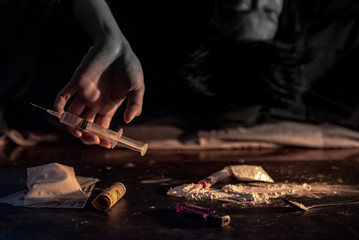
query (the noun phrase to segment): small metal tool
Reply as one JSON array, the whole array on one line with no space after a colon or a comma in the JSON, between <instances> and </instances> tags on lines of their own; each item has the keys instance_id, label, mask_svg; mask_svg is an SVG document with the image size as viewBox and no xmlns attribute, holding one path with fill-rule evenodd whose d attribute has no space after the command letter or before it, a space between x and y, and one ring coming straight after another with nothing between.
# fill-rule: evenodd
<instances>
[{"instance_id":1,"label":"small metal tool","mask_svg":"<svg viewBox=\"0 0 359 240\"><path fill-rule=\"evenodd\" d=\"M300 203L294 201L286 200L288 199L283 199L281 200L298 210L305 211L306 211L313 208L327 207L338 206L346 205L359 204L359 199L355 199L343 201L328 203L319 204L308 206L306 206Z\"/></svg>"}]
</instances>

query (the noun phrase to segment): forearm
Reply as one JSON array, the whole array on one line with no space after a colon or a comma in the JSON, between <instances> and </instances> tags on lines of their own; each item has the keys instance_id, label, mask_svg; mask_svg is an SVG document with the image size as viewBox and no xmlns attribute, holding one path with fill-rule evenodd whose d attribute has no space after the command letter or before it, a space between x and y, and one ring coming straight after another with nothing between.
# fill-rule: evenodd
<instances>
[{"instance_id":1,"label":"forearm","mask_svg":"<svg viewBox=\"0 0 359 240\"><path fill-rule=\"evenodd\" d=\"M113 15L107 3L103 0L59 0L64 9L84 28L86 32L90 35L94 42L99 41L110 38L119 41L123 44L127 44L127 41L119 28Z\"/></svg>"}]
</instances>

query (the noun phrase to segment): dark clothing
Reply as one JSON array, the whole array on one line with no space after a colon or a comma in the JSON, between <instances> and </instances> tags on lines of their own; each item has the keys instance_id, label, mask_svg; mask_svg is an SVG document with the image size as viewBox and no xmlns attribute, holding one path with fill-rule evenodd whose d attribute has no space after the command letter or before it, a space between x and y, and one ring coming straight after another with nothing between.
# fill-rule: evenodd
<instances>
[{"instance_id":1,"label":"dark clothing","mask_svg":"<svg viewBox=\"0 0 359 240\"><path fill-rule=\"evenodd\" d=\"M359 68L359 2L355 0L334 1L316 0L287 0L287 7L291 3L295 3L296 9L286 7L281 20L285 27L279 27L279 31L274 42L282 42L289 45L298 46L298 50L305 47L304 62L297 61L292 57L287 59L285 55L285 49L270 49L274 44L253 43L231 42L211 42L196 54L189 66L187 76L197 92L189 105L195 107L191 115L208 110L208 114L198 120L220 127L224 125L251 125L269 121L288 120L316 123L329 122L359 130L359 98L357 93L359 85ZM202 93L207 91L207 96L199 97ZM274 62L281 57L280 64ZM298 31L288 31L289 27ZM285 16L291 25L285 22ZM292 67L290 61L295 62ZM294 22L293 16L297 17Z\"/></svg>"},{"instance_id":2,"label":"dark clothing","mask_svg":"<svg viewBox=\"0 0 359 240\"><path fill-rule=\"evenodd\" d=\"M359 73L357 70L359 61L359 2L354 0L334 1L316 1L302 1L302 16L301 20L305 31L306 40L310 45L313 51L313 60L306 66L305 77L310 84L310 87L304 95L303 100L307 107L307 111L309 120L321 122L328 121L358 129L359 125L357 121L359 110L358 108L359 98L357 93L359 85Z\"/></svg>"}]
</instances>

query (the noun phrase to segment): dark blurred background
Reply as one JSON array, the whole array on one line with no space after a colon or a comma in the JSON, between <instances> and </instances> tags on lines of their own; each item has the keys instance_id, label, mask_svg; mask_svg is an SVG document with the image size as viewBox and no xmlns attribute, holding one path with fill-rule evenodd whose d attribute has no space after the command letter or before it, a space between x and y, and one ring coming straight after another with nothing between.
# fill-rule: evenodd
<instances>
[{"instance_id":1,"label":"dark blurred background","mask_svg":"<svg viewBox=\"0 0 359 240\"><path fill-rule=\"evenodd\" d=\"M0 7L0 82L0 100L3 116L8 120L8 124L13 127L27 127L23 120L23 116L31 116L28 121L38 116L35 111L28 103L30 101L46 107L51 108L57 94L69 80L85 54L91 45L91 40L78 24L65 14L56 0L38 0L34 1L12 0L0 0ZM198 44L206 39L208 20L211 5L204 1L182 1L178 2L166 1L154 1L137 0L133 1L108 1L121 29L129 41L134 51L138 56L143 66L146 84L144 115L161 115L164 110L156 111L157 107L149 107L159 104L166 106L170 104L173 93L171 81L176 75L177 67L183 64L188 56ZM146 107L151 108L152 113L147 113ZM41 129L47 124L40 124ZM28 127L35 126L32 122Z\"/></svg>"},{"instance_id":2,"label":"dark blurred background","mask_svg":"<svg viewBox=\"0 0 359 240\"><path fill-rule=\"evenodd\" d=\"M184 88L179 87L183 76L181 72L188 62L189 56L212 37L215 31L213 25L214 5L218 0L176 1L154 0L133 0L131 1L108 1L121 29L142 63L145 76L146 90L143 114L134 123L167 116L184 116L190 120L209 121L206 114L201 115L201 111L212 112L217 121L232 121L236 124L246 123L253 124L263 119L290 119L315 123L327 121L357 129L359 116L357 91L358 87L357 74L359 31L359 4L355 1L287 0L286 8L281 21L282 25L276 39L288 42L299 40L292 37L299 33L300 40L311 52L311 57L305 66L301 66L306 87L299 105L302 111L286 106L271 106L264 102L254 102L238 108L235 102L226 109L220 99L194 96ZM50 109L57 94L69 80L91 44L91 40L78 24L67 16L56 0L38 0L34 1L16 0L0 0L0 103L2 124L6 122L9 128L23 128L52 129L52 125L44 121L44 117L27 103L33 102ZM217 72L223 71L234 79L241 79L241 66L236 62L239 54L233 50L235 56L227 60L225 65L221 59L214 63L218 65ZM237 95L235 89L243 89L241 99L248 97L256 98L256 91L251 92L246 90L238 80L228 85L228 79L218 79L218 82L232 89L231 94ZM255 107L256 111L247 111L250 105L265 105L265 108ZM116 118L121 125L122 107ZM237 115L246 115L237 119L231 116ZM229 70L227 62L232 62ZM223 107L222 111L217 110ZM197 113L198 117L193 117Z\"/></svg>"}]
</instances>

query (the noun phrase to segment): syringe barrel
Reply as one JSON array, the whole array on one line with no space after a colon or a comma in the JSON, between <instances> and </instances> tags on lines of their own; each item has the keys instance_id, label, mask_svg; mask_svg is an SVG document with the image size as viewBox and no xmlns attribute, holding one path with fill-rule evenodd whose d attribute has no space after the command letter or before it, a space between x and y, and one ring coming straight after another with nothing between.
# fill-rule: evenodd
<instances>
[{"instance_id":1,"label":"syringe barrel","mask_svg":"<svg viewBox=\"0 0 359 240\"><path fill-rule=\"evenodd\" d=\"M81 127L82 130L91 134L97 135L99 138L104 139L110 141L111 145L111 148L114 148L117 144L122 135L123 131L121 128L119 132L118 132L108 129L94 123L84 120Z\"/></svg>"},{"instance_id":2,"label":"syringe barrel","mask_svg":"<svg viewBox=\"0 0 359 240\"><path fill-rule=\"evenodd\" d=\"M132 139L126 137L122 135L118 142L119 145L123 145L125 147L135 151L140 152L141 156L144 156L147 151L148 147L148 145L147 143L143 144L139 142Z\"/></svg>"},{"instance_id":3,"label":"syringe barrel","mask_svg":"<svg viewBox=\"0 0 359 240\"><path fill-rule=\"evenodd\" d=\"M66 125L79 130L82 131L95 135L102 139L108 140L111 144L111 148L114 148L121 137L123 132L122 129L118 132L108 129L79 117L70 113L66 112L65 112L60 115L60 122Z\"/></svg>"},{"instance_id":4,"label":"syringe barrel","mask_svg":"<svg viewBox=\"0 0 359 240\"><path fill-rule=\"evenodd\" d=\"M117 132L88 121L82 118L67 112L64 112L59 116L60 122L68 126L97 136L102 139L108 140L111 144L111 148L114 148L118 144L135 151L140 152L142 156L145 154L148 148L148 144L143 144L139 142L126 137L122 135L123 131L121 128L119 132Z\"/></svg>"},{"instance_id":5,"label":"syringe barrel","mask_svg":"<svg viewBox=\"0 0 359 240\"><path fill-rule=\"evenodd\" d=\"M81 123L84 119L72 114L67 112L63 112L60 116L59 118L60 122L70 127L77 129L80 127Z\"/></svg>"}]
</instances>

